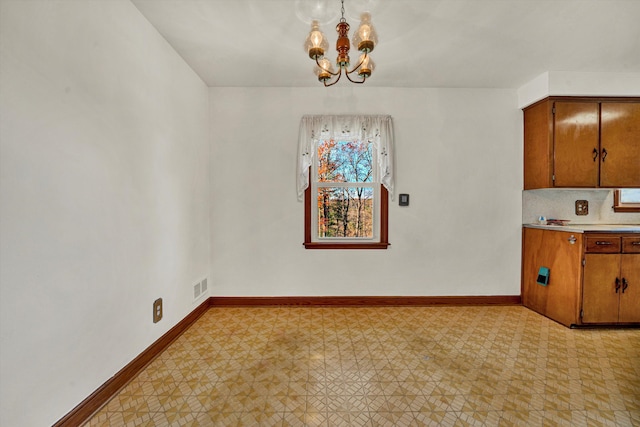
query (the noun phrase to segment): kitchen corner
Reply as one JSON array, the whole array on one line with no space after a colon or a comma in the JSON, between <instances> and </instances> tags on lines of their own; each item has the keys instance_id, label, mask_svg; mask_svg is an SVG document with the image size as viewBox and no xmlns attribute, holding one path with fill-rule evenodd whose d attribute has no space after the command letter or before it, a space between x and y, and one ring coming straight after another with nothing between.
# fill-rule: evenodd
<instances>
[{"instance_id":1,"label":"kitchen corner","mask_svg":"<svg viewBox=\"0 0 640 427\"><path fill-rule=\"evenodd\" d=\"M522 297L523 305L568 327L600 326L635 327L640 326L640 213L631 212L617 213L613 211L613 189L546 189L542 190L528 190L523 192L523 246L522 269ZM589 204L589 215L575 215L575 200L587 200ZM550 225L545 221L537 222L540 216L569 220L563 225ZM540 272L544 272L545 280L540 280Z\"/></svg>"},{"instance_id":2,"label":"kitchen corner","mask_svg":"<svg viewBox=\"0 0 640 427\"><path fill-rule=\"evenodd\" d=\"M524 141L522 210L523 238L521 294L523 305L568 327L593 326L640 327L640 213L635 208L634 196L640 185L640 97L550 96L523 108Z\"/></svg>"}]
</instances>

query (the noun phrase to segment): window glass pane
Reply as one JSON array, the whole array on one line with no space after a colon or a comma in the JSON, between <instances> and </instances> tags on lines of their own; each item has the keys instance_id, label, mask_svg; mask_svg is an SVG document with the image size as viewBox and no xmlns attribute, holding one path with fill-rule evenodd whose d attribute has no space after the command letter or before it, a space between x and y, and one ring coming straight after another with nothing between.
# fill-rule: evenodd
<instances>
[{"instance_id":1,"label":"window glass pane","mask_svg":"<svg viewBox=\"0 0 640 427\"><path fill-rule=\"evenodd\" d=\"M373 187L319 187L317 197L318 221L318 238L337 237L362 238L373 238Z\"/></svg>"},{"instance_id":2,"label":"window glass pane","mask_svg":"<svg viewBox=\"0 0 640 427\"><path fill-rule=\"evenodd\" d=\"M620 203L640 203L640 189L621 189L620 192Z\"/></svg>"},{"instance_id":3,"label":"window glass pane","mask_svg":"<svg viewBox=\"0 0 640 427\"><path fill-rule=\"evenodd\" d=\"M373 178L372 157L372 144L365 141L346 141L324 140L319 142L317 155L318 163L318 182L372 182Z\"/></svg>"}]
</instances>

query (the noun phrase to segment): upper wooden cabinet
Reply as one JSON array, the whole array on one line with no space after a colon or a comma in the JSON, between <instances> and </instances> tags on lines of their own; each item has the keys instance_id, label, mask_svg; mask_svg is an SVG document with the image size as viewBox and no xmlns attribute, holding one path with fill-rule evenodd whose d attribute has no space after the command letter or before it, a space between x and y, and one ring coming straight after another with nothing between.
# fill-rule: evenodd
<instances>
[{"instance_id":1,"label":"upper wooden cabinet","mask_svg":"<svg viewBox=\"0 0 640 427\"><path fill-rule=\"evenodd\" d=\"M599 104L592 102L555 102L552 111L552 115L554 123L554 170L555 179L551 178L555 187L598 187L599 145Z\"/></svg>"},{"instance_id":2,"label":"upper wooden cabinet","mask_svg":"<svg viewBox=\"0 0 640 427\"><path fill-rule=\"evenodd\" d=\"M624 103L604 102L600 103L600 144L602 155L600 165L600 187L640 187L640 101L633 103Z\"/></svg>"},{"instance_id":3,"label":"upper wooden cabinet","mask_svg":"<svg viewBox=\"0 0 640 427\"><path fill-rule=\"evenodd\" d=\"M575 187L595 188L600 187L622 188L627 187L640 187L640 98L592 98L550 97L524 109L524 189Z\"/></svg>"}]
</instances>

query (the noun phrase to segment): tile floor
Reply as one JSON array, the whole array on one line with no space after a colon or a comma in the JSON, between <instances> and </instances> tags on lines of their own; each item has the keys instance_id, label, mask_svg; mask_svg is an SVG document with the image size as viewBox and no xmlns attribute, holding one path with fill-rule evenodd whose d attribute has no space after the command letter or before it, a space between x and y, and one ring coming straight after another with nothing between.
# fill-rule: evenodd
<instances>
[{"instance_id":1,"label":"tile floor","mask_svg":"<svg viewBox=\"0 0 640 427\"><path fill-rule=\"evenodd\" d=\"M212 308L88 422L89 426L491 426L505 425L540 426L640 426L640 329L604 330L571 330L522 307L372 307L368 308L306 307Z\"/></svg>"}]
</instances>

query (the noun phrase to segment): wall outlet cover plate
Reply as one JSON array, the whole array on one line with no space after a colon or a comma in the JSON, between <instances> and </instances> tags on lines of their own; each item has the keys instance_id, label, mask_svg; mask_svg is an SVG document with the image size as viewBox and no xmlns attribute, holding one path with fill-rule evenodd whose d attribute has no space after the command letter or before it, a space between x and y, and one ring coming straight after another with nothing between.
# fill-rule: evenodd
<instances>
[{"instance_id":1,"label":"wall outlet cover plate","mask_svg":"<svg viewBox=\"0 0 640 427\"><path fill-rule=\"evenodd\" d=\"M162 298L159 298L153 302L153 323L157 323L161 320L163 315Z\"/></svg>"},{"instance_id":2,"label":"wall outlet cover plate","mask_svg":"<svg viewBox=\"0 0 640 427\"><path fill-rule=\"evenodd\" d=\"M575 214L579 216L589 215L588 214L588 201L586 200L576 200L575 205Z\"/></svg>"}]
</instances>

